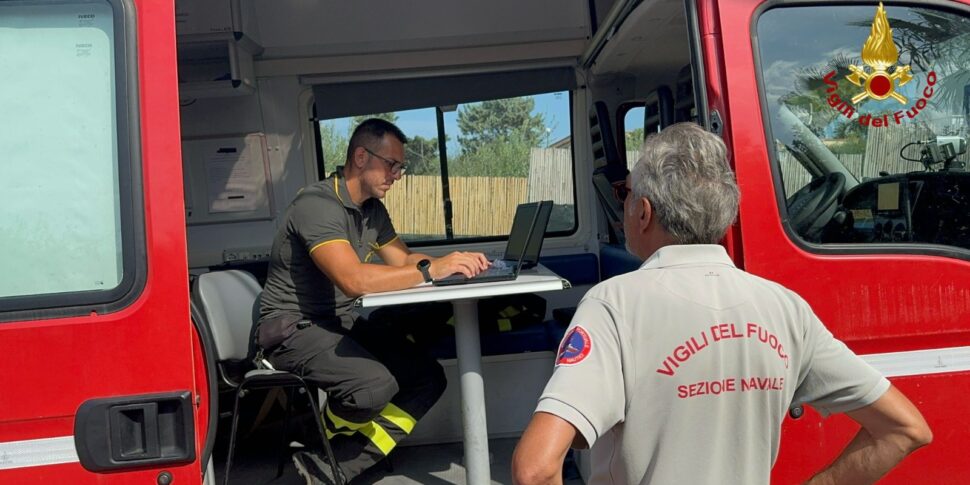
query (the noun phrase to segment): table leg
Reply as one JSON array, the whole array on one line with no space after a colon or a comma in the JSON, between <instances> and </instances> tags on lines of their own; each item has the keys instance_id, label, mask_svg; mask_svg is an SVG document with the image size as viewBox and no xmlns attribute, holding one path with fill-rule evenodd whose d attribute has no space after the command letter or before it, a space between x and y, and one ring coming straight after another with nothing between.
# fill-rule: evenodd
<instances>
[{"instance_id":1,"label":"table leg","mask_svg":"<svg viewBox=\"0 0 970 485\"><path fill-rule=\"evenodd\" d=\"M466 473L467 485L485 485L490 483L490 471L486 414L477 308L477 300L453 300L456 330L457 357L460 376L463 430Z\"/></svg>"}]
</instances>

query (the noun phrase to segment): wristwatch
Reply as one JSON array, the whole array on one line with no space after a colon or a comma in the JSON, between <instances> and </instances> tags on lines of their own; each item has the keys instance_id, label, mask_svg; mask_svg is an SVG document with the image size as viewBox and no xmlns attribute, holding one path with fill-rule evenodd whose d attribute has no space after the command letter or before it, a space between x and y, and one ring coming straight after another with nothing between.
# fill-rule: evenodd
<instances>
[{"instance_id":1,"label":"wristwatch","mask_svg":"<svg viewBox=\"0 0 970 485\"><path fill-rule=\"evenodd\" d=\"M431 283L433 280L430 273L430 267L431 263L429 259L423 259L418 262L416 266L423 276L425 282Z\"/></svg>"}]
</instances>

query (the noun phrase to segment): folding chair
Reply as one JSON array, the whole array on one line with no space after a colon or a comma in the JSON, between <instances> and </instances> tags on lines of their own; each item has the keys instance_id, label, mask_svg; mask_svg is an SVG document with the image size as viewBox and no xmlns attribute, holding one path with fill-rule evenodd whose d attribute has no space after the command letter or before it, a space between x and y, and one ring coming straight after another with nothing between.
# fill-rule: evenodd
<instances>
[{"instance_id":1,"label":"folding chair","mask_svg":"<svg viewBox=\"0 0 970 485\"><path fill-rule=\"evenodd\" d=\"M286 441L292 409L294 389L307 395L324 450L333 470L334 476L340 485L342 474L335 459L320 416L320 409L314 396L315 389L307 384L300 376L286 371L276 370L264 359L256 361L253 337L255 319L258 314L258 303L261 286L250 273L239 270L226 270L207 273L199 276L193 289L193 299L200 308L214 339L218 373L223 383L235 390L235 396L228 454L226 461L224 483L228 485L238 428L240 401L252 390L283 388L287 395L286 410L279 454L277 477L282 475L288 447ZM240 382L233 376L232 369L251 362L255 368L246 371Z\"/></svg>"}]
</instances>

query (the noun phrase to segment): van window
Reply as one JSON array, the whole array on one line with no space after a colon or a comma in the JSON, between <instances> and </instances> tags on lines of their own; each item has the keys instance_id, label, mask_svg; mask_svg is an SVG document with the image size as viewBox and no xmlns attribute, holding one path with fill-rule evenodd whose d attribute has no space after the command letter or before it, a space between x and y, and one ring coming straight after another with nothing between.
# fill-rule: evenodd
<instances>
[{"instance_id":1,"label":"van window","mask_svg":"<svg viewBox=\"0 0 970 485\"><path fill-rule=\"evenodd\" d=\"M645 108L642 104L632 104L621 107L620 112L622 115L620 128L624 134L623 141L627 165L630 170L638 161L642 144L647 134L644 130Z\"/></svg>"},{"instance_id":2,"label":"van window","mask_svg":"<svg viewBox=\"0 0 970 485\"><path fill-rule=\"evenodd\" d=\"M349 135L358 122L371 117L384 118L397 124L409 139L405 152L408 169L383 200L402 239L411 243L432 243L456 240L504 237L508 234L516 207L520 203L542 200L554 200L555 204L546 234L569 233L575 229L574 186L569 92L558 92L385 113L375 113L320 121L319 126L325 170L329 173L344 163ZM439 131L444 133L444 152L439 141ZM450 200L450 211L446 211L446 200Z\"/></svg>"},{"instance_id":3,"label":"van window","mask_svg":"<svg viewBox=\"0 0 970 485\"><path fill-rule=\"evenodd\" d=\"M124 31L117 28L109 2L86 1L82 2L0 2L0 64L3 72L0 98L0 146L5 147L0 176L0 309L35 309L107 301L126 290L122 282L132 272L132 238L128 236L132 196L128 150L126 104L124 84L117 84L124 76L126 61L115 56L124 40Z\"/></svg>"},{"instance_id":4,"label":"van window","mask_svg":"<svg viewBox=\"0 0 970 485\"><path fill-rule=\"evenodd\" d=\"M800 239L811 243L836 244L848 251L874 251L871 244L880 244L879 250L926 251L927 244L970 249L970 156L966 150L970 105L970 19L953 11L911 6L787 6L768 10L758 18L757 31L762 91L766 102L768 138L779 180L779 190L790 229ZM957 250L961 258L970 254Z\"/></svg>"}]
</instances>

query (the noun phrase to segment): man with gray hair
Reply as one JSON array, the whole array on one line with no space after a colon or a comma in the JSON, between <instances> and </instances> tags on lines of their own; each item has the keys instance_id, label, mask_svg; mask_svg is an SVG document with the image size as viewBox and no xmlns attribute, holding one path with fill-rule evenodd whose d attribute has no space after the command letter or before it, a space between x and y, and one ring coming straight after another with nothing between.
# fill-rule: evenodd
<instances>
[{"instance_id":1,"label":"man with gray hair","mask_svg":"<svg viewBox=\"0 0 970 485\"><path fill-rule=\"evenodd\" d=\"M645 261L639 269L598 284L585 295L560 346L555 369L513 457L513 480L519 485L561 483L562 464L569 447L591 447L591 484L767 484L779 447L781 422L790 408L809 403L824 415L844 412L863 427L837 460L808 483L873 483L915 449L930 442L932 434L919 412L905 396L839 341L822 324L805 301L789 290L736 268L720 242L737 215L739 194L721 139L696 125L682 122L646 139L641 157L624 186L617 187L617 197L623 202L627 250Z\"/></svg>"}]
</instances>

